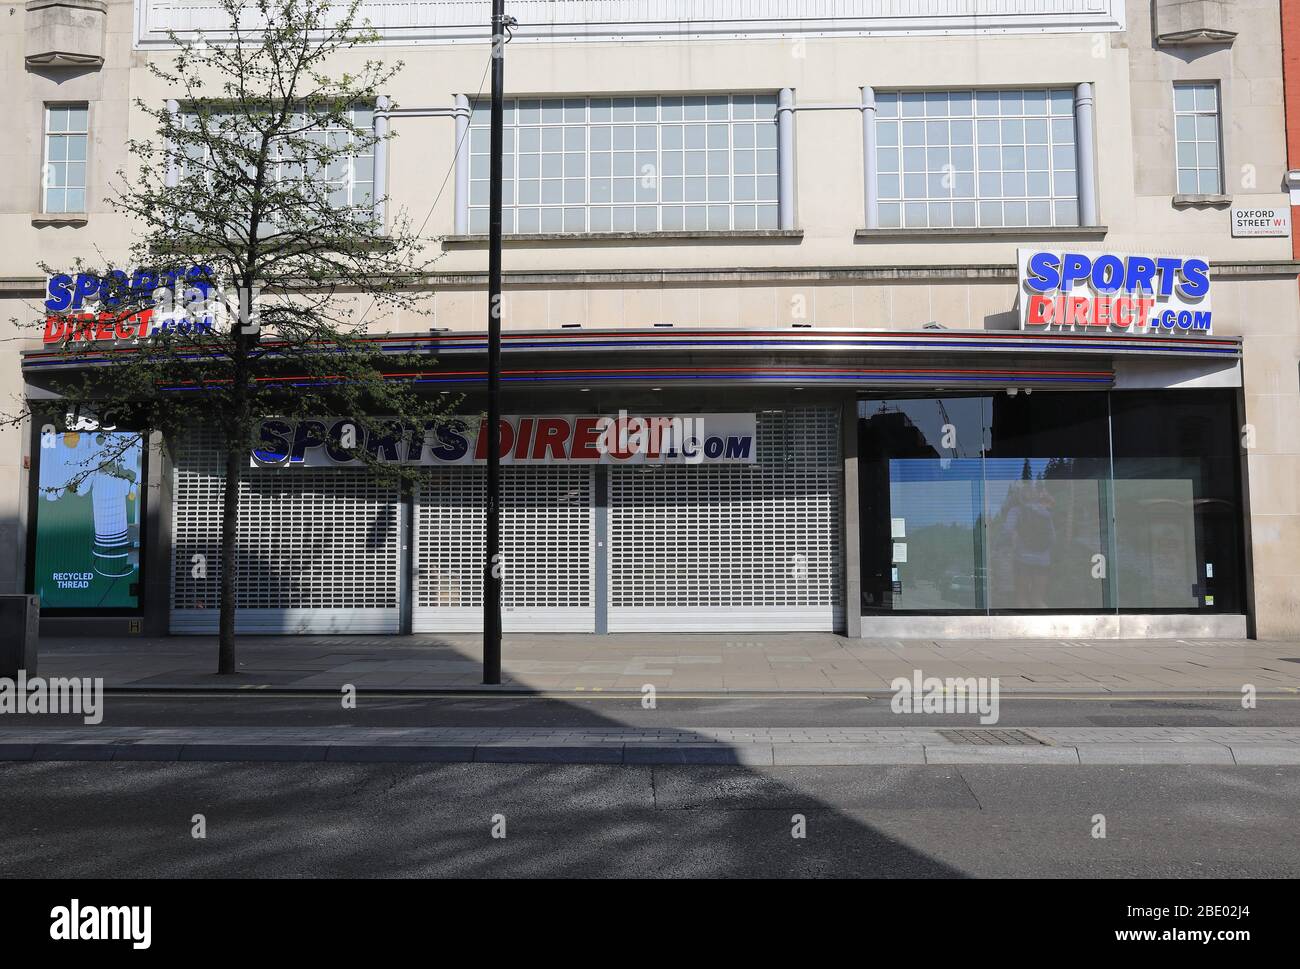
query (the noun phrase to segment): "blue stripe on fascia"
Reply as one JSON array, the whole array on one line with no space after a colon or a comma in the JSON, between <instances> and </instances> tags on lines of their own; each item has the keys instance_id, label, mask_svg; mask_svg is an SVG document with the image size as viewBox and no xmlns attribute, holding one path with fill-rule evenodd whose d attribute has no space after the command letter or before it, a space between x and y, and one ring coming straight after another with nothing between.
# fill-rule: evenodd
<instances>
[{"instance_id":1,"label":"blue stripe on fascia","mask_svg":"<svg viewBox=\"0 0 1300 969\"><path fill-rule=\"evenodd\" d=\"M1238 354L1240 349L1233 347L1218 348L1201 346L1179 347L1157 345L1144 347L1140 344L1093 344L1055 343L1044 345L1028 341L989 342L965 340L958 344L949 344L948 348L983 347L992 348L1032 349L1050 352L1061 350L1091 350L1101 352L1121 352L1126 349L1142 352L1162 352L1224 354ZM580 341L558 344L543 342L526 342L508 341L502 348L517 349L575 348L592 349L623 348L687 348L752 346L756 347L793 346L789 341L731 341L702 339L695 341ZM824 342L824 346L871 349L882 347L944 348L945 344L939 341L874 340L838 340ZM455 350L486 350L487 343L455 344ZM819 345L810 341L793 344L796 348Z\"/></svg>"},{"instance_id":2,"label":"blue stripe on fascia","mask_svg":"<svg viewBox=\"0 0 1300 969\"><path fill-rule=\"evenodd\" d=\"M640 380L685 381L743 380L765 382L787 381L792 382L807 382L811 380L854 380L865 383L873 382L854 375L743 375L731 376L705 375L669 375L656 374L647 376L605 377L597 375L579 375L556 377L502 376L502 382L604 382ZM1010 378L1033 384L1050 383L1090 384L1095 383L1107 384L1113 381L1108 377L1039 377L1028 379L1020 375L1006 375ZM483 383L486 378L481 377L418 378L409 382L418 384ZM936 375L910 375L888 374L873 376L872 380L936 380ZM960 376L939 375L945 382L960 381L989 381L997 377L980 375ZM280 385L288 387L335 386L339 381L299 381ZM166 392L187 391L202 391L204 387L174 386L161 388Z\"/></svg>"},{"instance_id":3,"label":"blue stripe on fascia","mask_svg":"<svg viewBox=\"0 0 1300 969\"><path fill-rule=\"evenodd\" d=\"M699 381L720 381L724 380L808 382L814 380L853 380L866 383L878 380L950 381L995 381L996 376L969 375L955 376L948 374L938 375L906 375L894 374L874 375L869 379L856 375L839 375L835 374L817 375L802 374L790 375L740 375L730 376L708 375L674 375L652 374L615 377L595 375L579 375L559 377L502 377L502 382L569 382L662 381L684 380ZM1018 375L1009 375L1007 379L1014 379L1027 383L1112 383L1111 377L1042 377L1028 378ZM483 383L486 377L459 377L455 378L417 378L412 383Z\"/></svg>"}]
</instances>

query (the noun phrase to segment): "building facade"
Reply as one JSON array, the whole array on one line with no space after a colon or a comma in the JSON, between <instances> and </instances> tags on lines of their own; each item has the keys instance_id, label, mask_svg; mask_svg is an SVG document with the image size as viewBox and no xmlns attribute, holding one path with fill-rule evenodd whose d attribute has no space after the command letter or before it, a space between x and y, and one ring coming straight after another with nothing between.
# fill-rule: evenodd
<instances>
[{"instance_id":1,"label":"building facade","mask_svg":"<svg viewBox=\"0 0 1300 969\"><path fill-rule=\"evenodd\" d=\"M529 1L508 5L519 22L507 50L504 345L506 630L838 630L853 636L1300 636L1300 294L1290 221L1282 17L1278 3L1086 0L803 2L799 19L769 0L699 4ZM430 469L412 495L386 489L328 458L329 420L269 428L242 497L240 627L246 631L392 632L478 628L482 477L472 416L410 456ZM168 31L222 42L217 8L194 0L33 0L11 11L2 34L5 100L16 131L0 148L9 176L0 188L0 317L39 319L50 266L124 253L129 229L102 201L132 139L151 133L132 99L161 104L173 96L146 67L171 55ZM391 219L404 209L438 241L433 317L377 316L372 329L394 348L425 347L438 364L428 389L463 391L467 416L480 408L486 321L488 3L365 4L383 39L377 56L406 62L388 97L358 110L398 136L349 168L345 187ZM93 540L77 543L39 483L91 438L63 433L47 448L31 426L2 434L4 588L41 592L49 628L189 633L215 630L216 578L189 569L194 554L214 555L221 468L201 437L143 449L135 476L100 476L79 499L95 514ZM60 366L58 347L23 338L0 349L5 396L40 391L42 374ZM668 442L596 449L597 436L661 417Z\"/></svg>"}]
</instances>

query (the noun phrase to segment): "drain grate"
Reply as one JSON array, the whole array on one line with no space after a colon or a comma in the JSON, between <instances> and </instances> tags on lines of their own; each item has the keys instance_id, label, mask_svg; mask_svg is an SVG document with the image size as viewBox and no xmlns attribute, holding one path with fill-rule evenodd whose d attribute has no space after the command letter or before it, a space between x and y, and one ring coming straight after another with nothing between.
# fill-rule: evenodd
<instances>
[{"instance_id":1,"label":"drain grate","mask_svg":"<svg viewBox=\"0 0 1300 969\"><path fill-rule=\"evenodd\" d=\"M940 729L939 734L953 744L970 745L1049 746L1048 742L1027 731L1018 729Z\"/></svg>"}]
</instances>

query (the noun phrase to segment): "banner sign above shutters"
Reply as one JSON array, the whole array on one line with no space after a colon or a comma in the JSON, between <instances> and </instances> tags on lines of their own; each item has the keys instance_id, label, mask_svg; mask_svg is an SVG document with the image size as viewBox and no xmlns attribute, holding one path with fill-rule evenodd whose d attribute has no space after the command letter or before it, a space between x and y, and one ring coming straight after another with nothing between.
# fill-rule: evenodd
<instances>
[{"instance_id":1,"label":"banner sign above shutters","mask_svg":"<svg viewBox=\"0 0 1300 969\"><path fill-rule=\"evenodd\" d=\"M577 415L504 417L500 426L502 464L747 464L756 462L756 417L752 414L630 415L623 412L614 416ZM363 465L358 453L369 455L378 461L416 465L485 464L488 439L479 416L455 416L427 424L422 434L395 421L368 437L356 419L342 418L298 420L267 419L260 424L259 444L250 455L252 467L342 467Z\"/></svg>"}]
</instances>

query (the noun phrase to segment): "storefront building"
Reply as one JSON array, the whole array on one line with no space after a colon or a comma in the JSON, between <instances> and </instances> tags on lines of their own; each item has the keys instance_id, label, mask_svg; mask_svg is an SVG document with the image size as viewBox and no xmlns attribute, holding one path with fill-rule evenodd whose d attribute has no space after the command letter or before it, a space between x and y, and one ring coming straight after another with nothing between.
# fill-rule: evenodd
<instances>
[{"instance_id":1,"label":"storefront building","mask_svg":"<svg viewBox=\"0 0 1300 969\"><path fill-rule=\"evenodd\" d=\"M1300 637L1300 301L1289 220L1281 21L1277 3L918 4L910 17L867 0L789 21L742 2L739 20L650 25L649 4L593 5L582 23L529 24L553 5L524 5L508 58L504 339L504 618L506 632L834 631L861 637ZM239 628L248 632L389 633L477 630L481 622L482 471L478 421L485 356L486 129L477 86L486 55L484 3L382 14L383 52L408 63L390 99L365 109L400 136L350 170L348 190L424 216L440 241L434 321L395 313L372 328L393 352L418 347L431 358L428 392L463 392L462 414L396 458L427 468L416 488L389 487L330 455L330 420L267 426L241 491ZM191 563L216 559L222 468L202 435L145 449L62 504L39 491L94 434L32 427L3 436L14 557L0 581L42 594L49 629L189 634L215 631L217 576ZM15 68L6 95L28 133L8 146L12 170L33 172L0 190L4 318L39 315L47 281L35 266L123 248L126 228L100 203L126 131L141 134L129 98L168 99L141 60L168 57L164 30L208 27L202 5L64 2L84 13L82 34L48 42L34 5L3 36ZM34 392L68 364L56 347L29 340L2 360L8 392ZM628 424L672 428L665 440L607 446ZM73 42L101 63L69 58Z\"/></svg>"}]
</instances>

